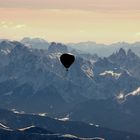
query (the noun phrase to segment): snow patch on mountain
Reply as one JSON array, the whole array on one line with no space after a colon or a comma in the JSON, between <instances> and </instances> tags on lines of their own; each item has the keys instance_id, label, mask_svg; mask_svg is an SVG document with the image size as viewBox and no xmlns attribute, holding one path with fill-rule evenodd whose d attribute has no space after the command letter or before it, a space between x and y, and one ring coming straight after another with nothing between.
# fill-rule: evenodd
<instances>
[{"instance_id":1,"label":"snow patch on mountain","mask_svg":"<svg viewBox=\"0 0 140 140\"><path fill-rule=\"evenodd\" d=\"M61 136L64 136L62 137L69 138L79 138L75 136L70 134L66 134Z\"/></svg>"},{"instance_id":2,"label":"snow patch on mountain","mask_svg":"<svg viewBox=\"0 0 140 140\"><path fill-rule=\"evenodd\" d=\"M68 113L65 117L61 118L55 118L56 120L65 121L69 121L70 119L70 115Z\"/></svg>"},{"instance_id":3,"label":"snow patch on mountain","mask_svg":"<svg viewBox=\"0 0 140 140\"><path fill-rule=\"evenodd\" d=\"M137 89L127 94L126 97L129 96L139 96L140 94L140 87L137 88Z\"/></svg>"},{"instance_id":4,"label":"snow patch on mountain","mask_svg":"<svg viewBox=\"0 0 140 140\"><path fill-rule=\"evenodd\" d=\"M94 126L98 128L99 127L101 126L97 125L96 125L92 123L89 123L90 126Z\"/></svg>"},{"instance_id":5,"label":"snow patch on mountain","mask_svg":"<svg viewBox=\"0 0 140 140\"><path fill-rule=\"evenodd\" d=\"M4 49L6 50L1 49L0 51L5 55L8 55L11 51L8 49Z\"/></svg>"},{"instance_id":6,"label":"snow patch on mountain","mask_svg":"<svg viewBox=\"0 0 140 140\"><path fill-rule=\"evenodd\" d=\"M116 79L118 79L121 75L121 73L117 73L113 71L103 71L105 72L98 74L101 76L111 76L115 78Z\"/></svg>"},{"instance_id":7,"label":"snow patch on mountain","mask_svg":"<svg viewBox=\"0 0 140 140\"><path fill-rule=\"evenodd\" d=\"M84 64L85 65L82 65L81 69L84 71L89 78L93 78L94 74L93 73L92 67L91 69L88 65Z\"/></svg>"},{"instance_id":8,"label":"snow patch on mountain","mask_svg":"<svg viewBox=\"0 0 140 140\"><path fill-rule=\"evenodd\" d=\"M119 100L121 100L125 98L125 95L122 93L121 93L117 96L115 97Z\"/></svg>"},{"instance_id":9,"label":"snow patch on mountain","mask_svg":"<svg viewBox=\"0 0 140 140\"><path fill-rule=\"evenodd\" d=\"M40 113L37 115L44 117L48 116L47 115L47 113Z\"/></svg>"},{"instance_id":10,"label":"snow patch on mountain","mask_svg":"<svg viewBox=\"0 0 140 140\"><path fill-rule=\"evenodd\" d=\"M34 125L31 126L19 129L17 130L21 131L24 131L35 127Z\"/></svg>"},{"instance_id":11,"label":"snow patch on mountain","mask_svg":"<svg viewBox=\"0 0 140 140\"><path fill-rule=\"evenodd\" d=\"M0 123L0 128L8 129L10 128L4 125L5 124Z\"/></svg>"},{"instance_id":12,"label":"snow patch on mountain","mask_svg":"<svg viewBox=\"0 0 140 140\"><path fill-rule=\"evenodd\" d=\"M18 111L15 109L11 109L12 112L16 114L25 114L25 112L23 111Z\"/></svg>"},{"instance_id":13,"label":"snow patch on mountain","mask_svg":"<svg viewBox=\"0 0 140 140\"><path fill-rule=\"evenodd\" d=\"M50 53L49 56L50 59L59 59L62 54L63 53Z\"/></svg>"},{"instance_id":14,"label":"snow patch on mountain","mask_svg":"<svg viewBox=\"0 0 140 140\"><path fill-rule=\"evenodd\" d=\"M127 97L132 96L139 96L140 94L140 87L137 88L137 89L129 93L125 94L122 92L117 96L115 97L119 100L117 101L125 102L127 99Z\"/></svg>"},{"instance_id":15,"label":"snow patch on mountain","mask_svg":"<svg viewBox=\"0 0 140 140\"><path fill-rule=\"evenodd\" d=\"M91 140L106 140L103 138L96 137Z\"/></svg>"},{"instance_id":16,"label":"snow patch on mountain","mask_svg":"<svg viewBox=\"0 0 140 140\"><path fill-rule=\"evenodd\" d=\"M63 118L61 118L57 120L64 121L69 121L69 118L67 117Z\"/></svg>"}]
</instances>

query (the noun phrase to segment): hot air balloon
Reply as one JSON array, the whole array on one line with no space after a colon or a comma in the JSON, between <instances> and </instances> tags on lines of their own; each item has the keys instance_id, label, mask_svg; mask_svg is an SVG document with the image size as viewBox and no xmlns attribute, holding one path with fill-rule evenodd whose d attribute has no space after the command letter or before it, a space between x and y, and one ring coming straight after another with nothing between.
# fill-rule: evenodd
<instances>
[{"instance_id":1,"label":"hot air balloon","mask_svg":"<svg viewBox=\"0 0 140 140\"><path fill-rule=\"evenodd\" d=\"M68 68L74 63L75 59L74 55L66 53L65 53L61 55L60 58L61 63L63 64L66 69L67 72L68 70Z\"/></svg>"}]
</instances>

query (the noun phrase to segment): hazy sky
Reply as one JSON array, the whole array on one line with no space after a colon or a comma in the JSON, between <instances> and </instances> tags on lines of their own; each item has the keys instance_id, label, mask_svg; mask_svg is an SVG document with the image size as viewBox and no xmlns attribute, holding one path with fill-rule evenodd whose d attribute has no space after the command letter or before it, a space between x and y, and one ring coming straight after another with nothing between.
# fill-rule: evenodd
<instances>
[{"instance_id":1,"label":"hazy sky","mask_svg":"<svg viewBox=\"0 0 140 140\"><path fill-rule=\"evenodd\" d=\"M129 42L140 41L140 0L0 0L0 38L19 39L26 36L35 37L41 37L46 39L50 41L68 42L91 41L95 41L101 43L110 43L120 41L127 41Z\"/></svg>"}]
</instances>

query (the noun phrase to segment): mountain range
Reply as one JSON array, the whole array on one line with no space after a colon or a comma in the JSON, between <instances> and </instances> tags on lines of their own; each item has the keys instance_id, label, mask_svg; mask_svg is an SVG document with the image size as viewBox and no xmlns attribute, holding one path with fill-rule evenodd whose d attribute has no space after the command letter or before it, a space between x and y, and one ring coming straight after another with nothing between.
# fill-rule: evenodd
<instances>
[{"instance_id":1,"label":"mountain range","mask_svg":"<svg viewBox=\"0 0 140 140\"><path fill-rule=\"evenodd\" d=\"M138 55L140 56L140 42L131 43L123 42L119 42L111 44L99 44L95 42L89 41L88 42L72 43L67 44L69 47L77 49L77 50L85 52L91 54L95 54L95 53L99 55L99 56L106 57L110 55L114 52L115 52L119 49L122 48L126 51L128 51L130 49Z\"/></svg>"},{"instance_id":2,"label":"mountain range","mask_svg":"<svg viewBox=\"0 0 140 140\"><path fill-rule=\"evenodd\" d=\"M14 109L28 113L34 113L38 114L42 113L46 113L50 116L58 118L66 118L72 121L80 121L92 124L98 124L103 127L120 131L127 131L131 133L140 134L139 119L140 115L139 111L140 97L140 57L134 52L131 49L125 50L121 48L114 52L109 57L99 57L98 55L92 54L82 53L63 44L53 42L45 45L46 49L38 49L42 45L35 42L36 47L31 47L26 41L29 39L24 39L24 44L20 42L4 40L0 42L0 107L7 109ZM67 73L60 61L60 56L64 53L70 53L75 54L76 60ZM1 123L11 128L12 126ZM21 127L27 127L32 125L31 123L30 125ZM51 132L57 132L50 129Z\"/></svg>"},{"instance_id":3,"label":"mountain range","mask_svg":"<svg viewBox=\"0 0 140 140\"><path fill-rule=\"evenodd\" d=\"M67 47L68 45L69 50L75 50L81 54L85 54L85 53L89 55L92 55L97 54L101 57L107 57L121 48L122 48L126 51L128 51L130 49L136 54L139 56L140 56L140 42L129 43L125 42L119 42L106 45L108 44L104 44L98 43L91 41L86 41L88 42L71 43L66 43ZM34 38L26 37L22 39L21 42L22 43L34 48L43 49L48 49L48 48L51 43L47 41L44 39L38 38Z\"/></svg>"},{"instance_id":4,"label":"mountain range","mask_svg":"<svg viewBox=\"0 0 140 140\"><path fill-rule=\"evenodd\" d=\"M134 134L126 132L117 131L105 128L103 128L97 125L82 123L83 122L64 121L50 118L47 116L42 116L34 114L28 114L20 113L16 111L15 110L11 111L0 109L0 120L1 124L0 133L0 139L5 140L24 140L22 139L31 140L59 140L119 140L127 140L125 139L134 140L138 140L140 137L139 135ZM80 137L84 137L85 138L80 138Z\"/></svg>"}]
</instances>

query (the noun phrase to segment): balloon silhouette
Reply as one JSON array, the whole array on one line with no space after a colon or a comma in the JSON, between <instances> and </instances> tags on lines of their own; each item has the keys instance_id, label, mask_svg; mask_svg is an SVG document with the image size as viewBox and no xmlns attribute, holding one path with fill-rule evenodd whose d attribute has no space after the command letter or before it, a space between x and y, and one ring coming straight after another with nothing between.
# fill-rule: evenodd
<instances>
[{"instance_id":1,"label":"balloon silhouette","mask_svg":"<svg viewBox=\"0 0 140 140\"><path fill-rule=\"evenodd\" d=\"M62 54L60 57L60 60L62 64L63 64L67 71L68 71L68 68L74 63L75 59L75 57L73 55L65 53L66 54Z\"/></svg>"}]
</instances>

